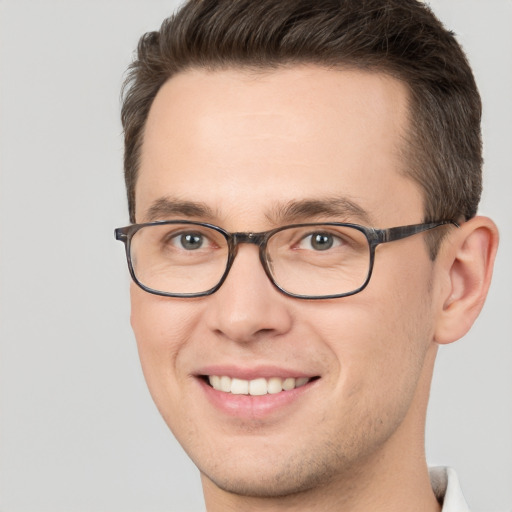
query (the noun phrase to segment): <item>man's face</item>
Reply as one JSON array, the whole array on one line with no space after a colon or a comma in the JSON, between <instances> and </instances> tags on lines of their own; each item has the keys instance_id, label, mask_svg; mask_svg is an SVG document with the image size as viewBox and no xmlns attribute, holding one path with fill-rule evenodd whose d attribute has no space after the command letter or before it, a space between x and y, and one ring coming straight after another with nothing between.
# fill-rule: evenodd
<instances>
[{"instance_id":1,"label":"man's face","mask_svg":"<svg viewBox=\"0 0 512 512\"><path fill-rule=\"evenodd\" d=\"M388 468L421 434L431 368L434 357L431 282L433 270L422 234L378 247L372 281L360 294L333 300L302 300L283 295L271 284L262 268L255 245L243 244L223 286L211 296L191 299L169 298L149 294L132 285L132 322L147 383L162 416L202 473L205 482L239 494L280 495L306 489L335 480L347 482L357 474L386 460ZM160 89L149 114L142 150L140 174L136 188L136 221L143 222L154 220L187 219L209 222L231 231L262 231L297 222L342 221L382 228L422 222L423 203L420 191L403 173L407 165L400 153L407 128L407 89L398 81L377 73L325 70L310 65L260 73L229 70L210 72L192 69L173 78ZM309 383L291 390L262 396L239 395L213 389L206 380L211 375L240 379L309 378ZM322 206L332 198L357 204L363 214L348 208ZM314 200L315 208L288 208Z\"/></svg>"}]
</instances>

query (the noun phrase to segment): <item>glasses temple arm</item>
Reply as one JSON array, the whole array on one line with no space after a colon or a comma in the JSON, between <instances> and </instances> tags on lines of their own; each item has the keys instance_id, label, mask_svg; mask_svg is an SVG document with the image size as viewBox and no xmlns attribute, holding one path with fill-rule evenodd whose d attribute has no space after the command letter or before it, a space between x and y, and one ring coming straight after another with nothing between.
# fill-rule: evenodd
<instances>
[{"instance_id":1,"label":"glasses temple arm","mask_svg":"<svg viewBox=\"0 0 512 512\"><path fill-rule=\"evenodd\" d=\"M423 232L445 225L451 224L459 228L459 224L451 220L450 220L427 223L396 227L381 230L377 230L379 237L381 243L389 242L402 239Z\"/></svg>"}]
</instances>

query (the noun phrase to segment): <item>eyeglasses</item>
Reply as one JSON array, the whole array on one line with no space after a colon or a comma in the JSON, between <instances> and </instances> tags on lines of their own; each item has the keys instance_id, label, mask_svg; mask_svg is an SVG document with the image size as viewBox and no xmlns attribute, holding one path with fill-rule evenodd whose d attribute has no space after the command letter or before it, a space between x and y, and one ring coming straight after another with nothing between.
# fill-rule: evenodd
<instances>
[{"instance_id":1,"label":"eyeglasses","mask_svg":"<svg viewBox=\"0 0 512 512\"><path fill-rule=\"evenodd\" d=\"M366 287L372 274L376 247L381 244L403 239L410 236L448 224L458 226L454 221L448 220L382 229L376 229L353 224L331 222L288 225L264 232L252 233L242 232L230 233L217 226L206 223L182 220L170 220L126 226L115 230L115 238L125 243L126 255L130 274L136 284L149 293L171 297L197 297L209 295L218 290L225 280L237 254L239 245L243 243L256 244L259 248L259 258L266 273L273 285L286 295L304 299L324 299L337 298L356 294Z\"/></svg>"}]
</instances>

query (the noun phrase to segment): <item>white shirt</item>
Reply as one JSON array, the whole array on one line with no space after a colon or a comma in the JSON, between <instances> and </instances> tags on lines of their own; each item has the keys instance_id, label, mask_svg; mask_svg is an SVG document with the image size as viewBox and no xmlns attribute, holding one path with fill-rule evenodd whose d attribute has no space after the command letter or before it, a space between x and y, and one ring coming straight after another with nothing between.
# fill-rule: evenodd
<instances>
[{"instance_id":1,"label":"white shirt","mask_svg":"<svg viewBox=\"0 0 512 512\"><path fill-rule=\"evenodd\" d=\"M434 467L429 469L431 482L433 490L437 498L443 505L442 512L470 512L467 504L462 493L458 478L455 472L452 468L440 467Z\"/></svg>"}]
</instances>

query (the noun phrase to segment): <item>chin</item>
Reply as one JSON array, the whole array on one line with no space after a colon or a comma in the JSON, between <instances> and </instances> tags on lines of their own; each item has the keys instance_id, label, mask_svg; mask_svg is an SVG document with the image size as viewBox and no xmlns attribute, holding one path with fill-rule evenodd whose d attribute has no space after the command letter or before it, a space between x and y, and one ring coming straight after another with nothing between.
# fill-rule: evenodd
<instances>
[{"instance_id":1,"label":"chin","mask_svg":"<svg viewBox=\"0 0 512 512\"><path fill-rule=\"evenodd\" d=\"M273 455L249 457L241 454L233 460L226 456L221 463L200 468L202 479L205 479L216 487L228 493L243 496L259 498L276 498L296 495L312 489L326 486L335 474L339 474L339 468L334 460L321 460L315 457L308 457L307 454L291 456L286 460L274 451Z\"/></svg>"},{"instance_id":2,"label":"chin","mask_svg":"<svg viewBox=\"0 0 512 512\"><path fill-rule=\"evenodd\" d=\"M310 475L310 478L304 478L305 475L297 475L294 469L290 468L285 471L263 475L258 472L253 471L251 476L243 476L237 475L235 478L233 475L211 476L203 474L203 477L208 479L218 488L231 494L242 496L260 498L276 498L294 495L307 491L318 486L320 478L316 475Z\"/></svg>"}]
</instances>

